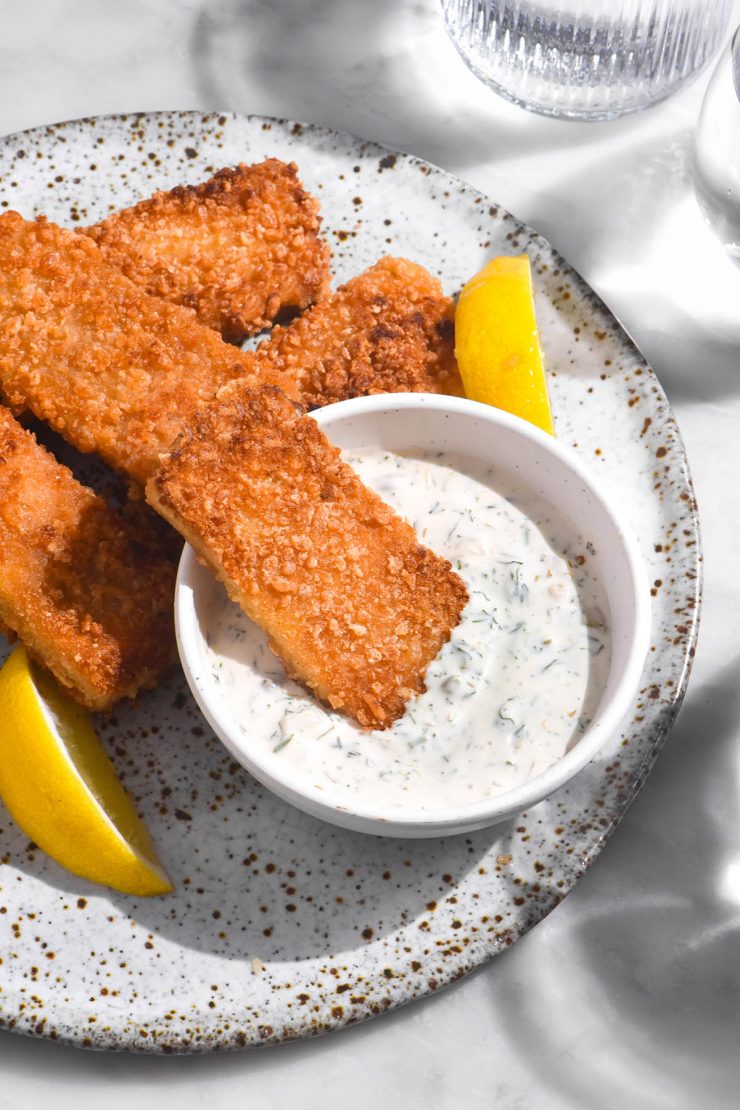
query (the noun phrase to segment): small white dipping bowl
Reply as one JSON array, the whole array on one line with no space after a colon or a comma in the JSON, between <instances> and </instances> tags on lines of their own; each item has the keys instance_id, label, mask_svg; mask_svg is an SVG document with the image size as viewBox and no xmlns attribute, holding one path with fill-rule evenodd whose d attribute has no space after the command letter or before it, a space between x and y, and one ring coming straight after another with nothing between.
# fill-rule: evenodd
<instances>
[{"instance_id":1,"label":"small white dipping bowl","mask_svg":"<svg viewBox=\"0 0 740 1110\"><path fill-rule=\"evenodd\" d=\"M328 406L312 415L333 443L343 449L376 446L400 453L415 449L454 452L512 474L547 501L573 524L574 533L591 538L597 551L590 566L606 592L610 610L611 661L607 679L591 721L581 736L553 766L521 785L484 800L451 807L425 810L380 808L359 798L319 789L291 768L290 761L271 760L269 747L252 743L241 731L222 698L209 661L201 620L215 591L221 589L208 569L199 564L192 548L186 545L180 562L175 601L177 638L181 660L189 685L206 719L237 761L277 795L310 814L337 825L372 834L405 837L428 837L460 833L495 824L537 803L576 775L618 729L637 689L650 637L650 599L646 572L635 540L612 506L608 494L579 458L555 439L521 419L485 405L463 399L424 394L394 394L355 399Z\"/></svg>"}]
</instances>

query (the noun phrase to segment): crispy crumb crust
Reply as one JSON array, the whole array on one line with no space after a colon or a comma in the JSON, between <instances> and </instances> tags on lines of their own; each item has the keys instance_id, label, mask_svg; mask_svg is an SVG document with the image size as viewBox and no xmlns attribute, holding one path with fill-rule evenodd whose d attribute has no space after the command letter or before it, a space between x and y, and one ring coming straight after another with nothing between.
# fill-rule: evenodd
<instances>
[{"instance_id":1,"label":"crispy crumb crust","mask_svg":"<svg viewBox=\"0 0 740 1110\"><path fill-rule=\"evenodd\" d=\"M38 444L33 435L18 424L7 409L0 407L0 627L23 640L31 656L47 667L74 698L93 710L105 710L122 697L133 697L141 687L150 686L176 657L172 611L176 564L160 552L156 526L141 503L128 521L89 489L79 484L69 470Z\"/></svg>"},{"instance_id":2,"label":"crispy crumb crust","mask_svg":"<svg viewBox=\"0 0 740 1110\"><path fill-rule=\"evenodd\" d=\"M161 469L147 485L147 500L183 534L224 583L231 598L263 628L290 675L303 683L334 708L355 717L366 728L384 729L403 714L407 701L424 689L424 674L457 623L467 599L466 587L447 562L419 544L413 529L362 483L315 424L275 387L251 388L236 382L191 420L161 462Z\"/></svg>"},{"instance_id":3,"label":"crispy crumb crust","mask_svg":"<svg viewBox=\"0 0 740 1110\"><path fill-rule=\"evenodd\" d=\"M364 393L461 392L455 362L452 305L423 267L402 259L383 259L347 284L334 298L317 305L289 327L276 327L273 338L253 353L237 350L195 319L193 312L145 293L106 262L92 240L44 220L26 221L16 211L0 214L0 391L16 415L28 409L81 451L98 453L109 464L143 485L159 466L159 455L168 449L183 423L235 378L280 385L285 393L306 405L321 405Z\"/></svg>"},{"instance_id":4,"label":"crispy crumb crust","mask_svg":"<svg viewBox=\"0 0 740 1110\"><path fill-rule=\"evenodd\" d=\"M143 484L157 466L159 453L167 449L187 418L229 380L246 372L245 355L198 322L192 311L147 295L107 262L91 240L43 220L29 221L10 211L0 216L0 390L16 414L27 408L81 451L98 453L109 464Z\"/></svg>"},{"instance_id":5,"label":"crispy crumb crust","mask_svg":"<svg viewBox=\"0 0 740 1110\"><path fill-rule=\"evenodd\" d=\"M197 320L191 310L148 295L105 260L91 240L43 220L27 221L14 211L0 215L0 392L17 415L27 408L81 451L98 453L107 463L143 485L184 424L227 383L238 378L280 385L288 395L309 407L368 393L409 391L462 392L454 358L452 304L424 268L402 259L384 259L350 282L332 299L315 306L286 329L278 327L256 353L239 351Z\"/></svg>"},{"instance_id":6,"label":"crispy crumb crust","mask_svg":"<svg viewBox=\"0 0 740 1110\"><path fill-rule=\"evenodd\" d=\"M88 228L80 229L97 243L107 261L150 294L193 308L203 324L219 330L227 340L238 340L269 326L282 309L302 309L328 294L330 250L319 236L320 221L318 201L302 187L295 164L270 158L261 163L222 169L202 184L163 191Z\"/></svg>"},{"instance_id":7,"label":"crispy crumb crust","mask_svg":"<svg viewBox=\"0 0 740 1110\"><path fill-rule=\"evenodd\" d=\"M420 265L401 258L384 257L363 273L347 282L330 298L314 306L286 327L277 326L256 351L248 356L254 377L278 384L291 397L309 407L318 407L343 399L377 393L406 392L426 392L464 395L454 353L454 306L451 298L444 296L439 281Z\"/></svg>"}]
</instances>

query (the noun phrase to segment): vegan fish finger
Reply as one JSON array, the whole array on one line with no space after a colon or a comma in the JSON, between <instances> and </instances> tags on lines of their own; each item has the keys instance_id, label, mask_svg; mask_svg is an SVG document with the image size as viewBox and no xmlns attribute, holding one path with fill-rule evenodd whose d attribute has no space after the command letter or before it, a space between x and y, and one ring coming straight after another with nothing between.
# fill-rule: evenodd
<instances>
[{"instance_id":1,"label":"vegan fish finger","mask_svg":"<svg viewBox=\"0 0 740 1110\"><path fill-rule=\"evenodd\" d=\"M402 258L385 257L340 288L334 295L311 308L285 328L278 325L256 351L248 355L251 373L258 379L276 382L288 395L309 407L317 407L348 398L376 393L426 392L464 395L454 355L454 307L451 298L444 296L439 281L420 265Z\"/></svg>"},{"instance_id":2,"label":"vegan fish finger","mask_svg":"<svg viewBox=\"0 0 740 1110\"><path fill-rule=\"evenodd\" d=\"M310 417L300 413L278 388L267 386L255 390L240 382L228 387L188 423L147 486L147 499L195 548L223 582L231 598L265 630L289 674L309 687L317 696L369 728L384 729L402 715L409 699L423 691L425 670L448 639L468 598L466 587L447 562L420 544L412 528L362 483Z\"/></svg>"},{"instance_id":3,"label":"vegan fish finger","mask_svg":"<svg viewBox=\"0 0 740 1110\"><path fill-rule=\"evenodd\" d=\"M271 157L261 163L222 169L205 183L160 192L130 208L115 213L102 222L82 230L96 242L107 261L150 294L193 308L201 322L220 331L227 340L238 340L269 326L282 309L303 309L328 293L330 250L319 235L319 202L301 186L296 166Z\"/></svg>"},{"instance_id":4,"label":"vegan fish finger","mask_svg":"<svg viewBox=\"0 0 740 1110\"><path fill-rule=\"evenodd\" d=\"M0 406L0 629L21 638L32 656L47 667L67 691L81 703L94 710L108 709L122 697L133 697L141 687L150 686L176 657L172 607L176 564L162 553L153 528L126 520L95 493L82 485L14 419L8 410Z\"/></svg>"},{"instance_id":5,"label":"vegan fish finger","mask_svg":"<svg viewBox=\"0 0 740 1110\"><path fill-rule=\"evenodd\" d=\"M82 452L96 452L113 467L143 484L157 466L159 453L167 449L185 421L224 384L248 370L244 353L224 342L217 333L199 323L190 311L148 295L107 262L91 240L43 220L27 221L14 211L0 215L0 390L13 411L31 410Z\"/></svg>"}]
</instances>

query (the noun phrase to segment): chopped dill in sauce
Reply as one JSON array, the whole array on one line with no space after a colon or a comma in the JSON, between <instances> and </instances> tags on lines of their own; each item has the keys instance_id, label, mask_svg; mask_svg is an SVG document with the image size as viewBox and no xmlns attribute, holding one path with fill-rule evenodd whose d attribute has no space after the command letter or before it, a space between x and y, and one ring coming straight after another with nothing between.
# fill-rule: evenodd
<instances>
[{"instance_id":1,"label":"chopped dill in sauce","mask_svg":"<svg viewBox=\"0 0 740 1110\"><path fill-rule=\"evenodd\" d=\"M534 493L507 475L457 455L438 453L396 454L369 447L343 454L362 479L414 526L421 541L448 559L466 581L470 597L458 627L426 672L427 691L411 701L404 716L385 732L367 732L321 705L285 675L260 630L219 592L208 614L206 639L219 692L261 756L289 762L292 772L331 792L339 804L349 796L385 807L435 808L479 801L522 783L554 764L586 728L605 685L611 655L605 592L590 570L594 546Z\"/></svg>"}]
</instances>

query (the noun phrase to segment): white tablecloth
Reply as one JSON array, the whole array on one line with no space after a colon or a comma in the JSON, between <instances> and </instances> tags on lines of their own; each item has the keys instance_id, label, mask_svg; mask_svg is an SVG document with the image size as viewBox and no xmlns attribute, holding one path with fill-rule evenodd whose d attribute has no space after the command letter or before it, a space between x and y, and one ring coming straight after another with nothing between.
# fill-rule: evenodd
<instances>
[{"instance_id":1,"label":"white tablecloth","mask_svg":"<svg viewBox=\"0 0 740 1110\"><path fill-rule=\"evenodd\" d=\"M312 1108L403 1106L405 1110L631 1108L720 1108L740 1105L740 664L739 485L740 457L740 276L701 221L691 192L691 138L707 76L657 109L608 124L571 124L534 117L499 100L470 75L446 38L435 0L31 0L4 6L0 39L0 133L82 115L161 108L237 109L323 123L421 155L466 179L546 234L615 310L655 368L679 417L698 490L707 563L701 645L684 709L642 793L591 872L555 912L507 953L453 988L372 1023L313 1041L246 1053L177 1059L93 1054L0 1033L0 1107L158 1106Z\"/></svg>"}]
</instances>

